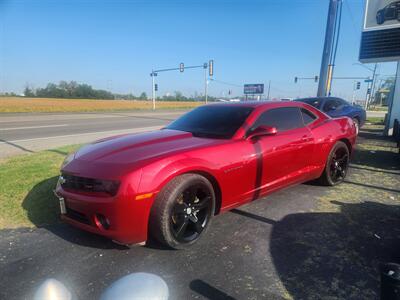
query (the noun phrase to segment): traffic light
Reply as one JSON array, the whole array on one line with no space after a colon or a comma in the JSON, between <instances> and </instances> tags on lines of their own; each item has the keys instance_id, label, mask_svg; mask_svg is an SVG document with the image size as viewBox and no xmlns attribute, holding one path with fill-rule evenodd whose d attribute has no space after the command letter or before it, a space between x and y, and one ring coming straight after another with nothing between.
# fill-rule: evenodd
<instances>
[{"instance_id":1,"label":"traffic light","mask_svg":"<svg viewBox=\"0 0 400 300\"><path fill-rule=\"evenodd\" d=\"M209 62L209 76L212 77L214 73L214 64L213 66L214 62L215 61L211 60Z\"/></svg>"},{"instance_id":2,"label":"traffic light","mask_svg":"<svg viewBox=\"0 0 400 300\"><path fill-rule=\"evenodd\" d=\"M184 63L180 63L180 67L179 65L180 72L184 72Z\"/></svg>"},{"instance_id":3,"label":"traffic light","mask_svg":"<svg viewBox=\"0 0 400 300\"><path fill-rule=\"evenodd\" d=\"M314 80L317 84L319 77L317 76L315 76L314 79Z\"/></svg>"},{"instance_id":4,"label":"traffic light","mask_svg":"<svg viewBox=\"0 0 400 300\"><path fill-rule=\"evenodd\" d=\"M155 91L158 91L158 84L155 84L154 87Z\"/></svg>"},{"instance_id":5,"label":"traffic light","mask_svg":"<svg viewBox=\"0 0 400 300\"><path fill-rule=\"evenodd\" d=\"M361 85L361 83L359 82L357 82L356 87L357 90L359 90Z\"/></svg>"},{"instance_id":6,"label":"traffic light","mask_svg":"<svg viewBox=\"0 0 400 300\"><path fill-rule=\"evenodd\" d=\"M298 77L295 77L294 80L295 83L299 82L298 81Z\"/></svg>"},{"instance_id":7,"label":"traffic light","mask_svg":"<svg viewBox=\"0 0 400 300\"><path fill-rule=\"evenodd\" d=\"M367 94L371 94L371 88L368 88L367 90Z\"/></svg>"}]
</instances>

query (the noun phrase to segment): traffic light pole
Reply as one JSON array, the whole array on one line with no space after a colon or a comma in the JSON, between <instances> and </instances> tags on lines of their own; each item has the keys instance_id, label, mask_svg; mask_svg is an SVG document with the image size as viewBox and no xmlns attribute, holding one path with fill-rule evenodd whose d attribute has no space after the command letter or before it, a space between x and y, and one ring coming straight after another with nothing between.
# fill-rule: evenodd
<instances>
[{"instance_id":1,"label":"traffic light pole","mask_svg":"<svg viewBox=\"0 0 400 300\"><path fill-rule=\"evenodd\" d=\"M158 73L163 72L180 70L178 71L183 72L185 68L188 69L200 68L204 68L205 70L205 101L207 104L208 100L208 86L207 71L207 67L209 71L209 76L211 77L213 76L214 62L213 60L210 60L209 63L205 63L202 65L189 66L185 67L183 63L180 63L180 66L177 68L173 68L161 69L155 70L153 69L150 75L152 78L152 94L153 110L155 110L156 106L156 90L155 86L156 86L154 77L156 77Z\"/></svg>"},{"instance_id":2,"label":"traffic light pole","mask_svg":"<svg viewBox=\"0 0 400 300\"><path fill-rule=\"evenodd\" d=\"M153 109L154 111L156 107L155 104L155 96L156 98L155 93L155 74L153 70L152 71L151 75L152 79L152 99Z\"/></svg>"},{"instance_id":3,"label":"traffic light pole","mask_svg":"<svg viewBox=\"0 0 400 300\"><path fill-rule=\"evenodd\" d=\"M207 105L208 101L208 83L207 74L208 76L207 72L207 68L204 68L205 80L205 102Z\"/></svg>"}]
</instances>

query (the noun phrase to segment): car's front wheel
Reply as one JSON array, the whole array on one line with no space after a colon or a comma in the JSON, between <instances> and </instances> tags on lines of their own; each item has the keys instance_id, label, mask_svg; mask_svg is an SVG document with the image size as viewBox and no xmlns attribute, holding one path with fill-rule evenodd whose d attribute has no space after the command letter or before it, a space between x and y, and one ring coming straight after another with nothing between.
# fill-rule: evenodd
<instances>
[{"instance_id":1,"label":"car's front wheel","mask_svg":"<svg viewBox=\"0 0 400 300\"><path fill-rule=\"evenodd\" d=\"M333 147L328 157L326 165L324 170L320 178L319 177L319 182L324 185L333 186L339 184L344 181L345 177L346 177L349 163L349 149L345 143L339 140Z\"/></svg>"},{"instance_id":2,"label":"car's front wheel","mask_svg":"<svg viewBox=\"0 0 400 300\"><path fill-rule=\"evenodd\" d=\"M161 191L156 198L151 211L149 222L150 233L156 240L165 245L175 249L181 249L186 248L199 240L207 229L214 214L215 208L215 195L212 184L203 176L196 174L183 174L170 181Z\"/></svg>"}]
</instances>

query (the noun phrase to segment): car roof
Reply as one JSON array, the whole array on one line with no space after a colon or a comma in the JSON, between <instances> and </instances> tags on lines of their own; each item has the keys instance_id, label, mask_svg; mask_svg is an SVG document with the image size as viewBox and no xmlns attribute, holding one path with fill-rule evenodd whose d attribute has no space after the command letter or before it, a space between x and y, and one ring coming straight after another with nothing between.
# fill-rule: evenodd
<instances>
[{"instance_id":1,"label":"car roof","mask_svg":"<svg viewBox=\"0 0 400 300\"><path fill-rule=\"evenodd\" d=\"M219 106L233 106L250 107L254 108L265 107L277 107L296 106L301 107L303 106L301 102L285 101L243 101L239 102L232 102L216 103L210 104L208 105Z\"/></svg>"},{"instance_id":2,"label":"car roof","mask_svg":"<svg viewBox=\"0 0 400 300\"><path fill-rule=\"evenodd\" d=\"M305 97L296 99L293 101L300 101L309 99L320 100L331 100L336 99L345 100L343 99L338 97L326 96L324 97Z\"/></svg>"}]
</instances>

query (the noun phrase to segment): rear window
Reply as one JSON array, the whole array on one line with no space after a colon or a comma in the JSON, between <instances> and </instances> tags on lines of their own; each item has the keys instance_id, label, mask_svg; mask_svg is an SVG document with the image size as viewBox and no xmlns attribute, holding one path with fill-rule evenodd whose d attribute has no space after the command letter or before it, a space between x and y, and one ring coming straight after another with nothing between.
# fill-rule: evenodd
<instances>
[{"instance_id":1,"label":"rear window","mask_svg":"<svg viewBox=\"0 0 400 300\"><path fill-rule=\"evenodd\" d=\"M313 114L313 113L306 109L302 108L301 111L304 124L307 125L311 123L318 118Z\"/></svg>"}]
</instances>

